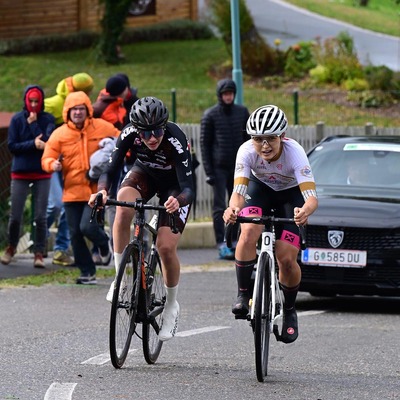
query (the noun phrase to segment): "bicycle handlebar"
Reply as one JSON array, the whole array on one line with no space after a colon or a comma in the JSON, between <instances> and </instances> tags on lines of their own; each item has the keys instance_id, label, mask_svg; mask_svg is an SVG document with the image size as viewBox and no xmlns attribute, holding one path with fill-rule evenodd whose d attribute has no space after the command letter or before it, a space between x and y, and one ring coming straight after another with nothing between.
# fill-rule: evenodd
<instances>
[{"instance_id":1,"label":"bicycle handlebar","mask_svg":"<svg viewBox=\"0 0 400 400\"><path fill-rule=\"evenodd\" d=\"M251 223L264 226L271 225L280 224L280 225L289 223L295 225L294 218L284 218L272 216L262 216L248 217L238 216L235 223ZM227 224L225 228L225 240L228 248L232 248L232 232L234 224ZM306 241L306 230L305 226L298 226L301 246L301 249L304 250L307 248Z\"/></svg>"},{"instance_id":2,"label":"bicycle handlebar","mask_svg":"<svg viewBox=\"0 0 400 400\"><path fill-rule=\"evenodd\" d=\"M128 202L115 200L111 199L107 199L105 205L133 208L140 211L149 210L166 211L166 206L148 204L141 201ZM92 222L95 217L97 212L99 208L103 206L103 198L102 193L98 193L95 199L93 208L91 213L90 222ZM179 232L176 226L175 213L172 214L168 213L169 217L169 221L171 230L175 235Z\"/></svg>"}]
</instances>

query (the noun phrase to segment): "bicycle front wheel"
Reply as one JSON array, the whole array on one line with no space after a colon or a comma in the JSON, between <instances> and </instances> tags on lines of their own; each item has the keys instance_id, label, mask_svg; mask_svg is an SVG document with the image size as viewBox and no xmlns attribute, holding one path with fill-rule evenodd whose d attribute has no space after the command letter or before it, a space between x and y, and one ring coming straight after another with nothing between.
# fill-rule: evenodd
<instances>
[{"instance_id":1,"label":"bicycle front wheel","mask_svg":"<svg viewBox=\"0 0 400 400\"><path fill-rule=\"evenodd\" d=\"M137 302L140 279L138 279L138 267L139 253L137 247L128 245L123 252L122 258L115 284L111 310L109 338L109 346L112 365L116 368L121 368L125 361L130 347L132 336L135 331L136 327Z\"/></svg>"},{"instance_id":2,"label":"bicycle front wheel","mask_svg":"<svg viewBox=\"0 0 400 400\"><path fill-rule=\"evenodd\" d=\"M150 255L149 261L147 267L146 273L147 287L146 294L147 320L143 324L142 340L143 346L143 351L145 359L148 364L154 364L157 360L161 350L163 342L159 340L158 335L161 323L162 314L164 307L166 297L166 293L163 278L160 259L158 253L156 252Z\"/></svg>"},{"instance_id":3,"label":"bicycle front wheel","mask_svg":"<svg viewBox=\"0 0 400 400\"><path fill-rule=\"evenodd\" d=\"M268 364L271 324L272 301L271 296L270 279L269 266L271 261L269 255L266 253L262 253L257 268L260 270L256 271L259 275L256 287L254 289L256 292L256 303L254 306L254 330L255 352L256 374L259 382L263 382L268 370Z\"/></svg>"}]
</instances>

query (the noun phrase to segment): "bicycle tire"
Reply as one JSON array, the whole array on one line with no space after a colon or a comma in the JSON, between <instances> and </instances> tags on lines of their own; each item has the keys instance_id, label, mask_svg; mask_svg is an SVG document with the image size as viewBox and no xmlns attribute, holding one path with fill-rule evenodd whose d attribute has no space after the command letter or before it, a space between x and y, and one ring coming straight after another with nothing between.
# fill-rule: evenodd
<instances>
[{"instance_id":1,"label":"bicycle tire","mask_svg":"<svg viewBox=\"0 0 400 400\"><path fill-rule=\"evenodd\" d=\"M133 245L128 245L124 250L121 262L116 279L111 309L109 337L109 344L110 356L112 364L115 368L121 368L125 362L130 346L132 337L136 328L136 320L137 311L138 293L140 282L138 278L138 268L139 252L137 247Z\"/></svg>"},{"instance_id":2,"label":"bicycle tire","mask_svg":"<svg viewBox=\"0 0 400 400\"><path fill-rule=\"evenodd\" d=\"M270 257L267 253L262 253L259 260L257 268L259 268L259 278L256 286L254 289L256 292L256 302L254 310L254 332L255 354L256 374L259 382L263 382L268 372L268 366L269 348L270 342L272 302L271 296L269 267L271 262Z\"/></svg>"},{"instance_id":3,"label":"bicycle tire","mask_svg":"<svg viewBox=\"0 0 400 400\"><path fill-rule=\"evenodd\" d=\"M152 322L144 321L142 328L142 341L144 358L148 364L154 364L157 360L161 350L163 342L159 340L158 335L166 297L166 291L163 278L160 258L157 252L150 255L146 273L147 287L146 292L147 316L153 320Z\"/></svg>"}]
</instances>

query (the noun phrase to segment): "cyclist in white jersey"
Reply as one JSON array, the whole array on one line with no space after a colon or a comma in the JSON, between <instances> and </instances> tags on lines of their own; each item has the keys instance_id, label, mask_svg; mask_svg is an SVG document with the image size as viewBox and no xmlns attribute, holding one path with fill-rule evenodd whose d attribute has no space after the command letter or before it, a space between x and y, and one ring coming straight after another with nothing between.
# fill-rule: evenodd
<instances>
[{"instance_id":1,"label":"cyclist in white jersey","mask_svg":"<svg viewBox=\"0 0 400 400\"><path fill-rule=\"evenodd\" d=\"M237 154L234 181L234 189L228 206L223 215L225 223L234 223L238 215L248 216L269 215L273 212L276 217L294 218L297 225L307 224L307 219L316 209L318 205L315 183L306 153L300 144L294 140L285 137L288 122L283 111L274 105L265 105L254 111L248 119L246 129L251 138L240 147ZM300 243L298 228L294 225L289 224L276 227L275 232L277 238L275 251L279 268L279 280L285 298L282 340L286 343L291 343L298 338L298 327L295 303L301 279L301 272L297 259ZM252 224L242 224L241 232L235 253L235 262L238 286L238 298L231 311L236 315L245 316L249 311L249 300L252 294L251 277L256 258L256 244L262 231L263 226Z\"/></svg>"}]
</instances>

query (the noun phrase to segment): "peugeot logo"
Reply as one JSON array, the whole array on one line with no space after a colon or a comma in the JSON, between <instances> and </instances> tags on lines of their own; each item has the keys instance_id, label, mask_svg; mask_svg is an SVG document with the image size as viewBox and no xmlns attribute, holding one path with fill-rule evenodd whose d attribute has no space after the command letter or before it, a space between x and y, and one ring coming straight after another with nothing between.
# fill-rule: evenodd
<instances>
[{"instance_id":1,"label":"peugeot logo","mask_svg":"<svg viewBox=\"0 0 400 400\"><path fill-rule=\"evenodd\" d=\"M334 248L336 248L340 246L343 241L344 237L344 232L342 231L335 230L332 230L328 231L328 241L330 245Z\"/></svg>"}]
</instances>

